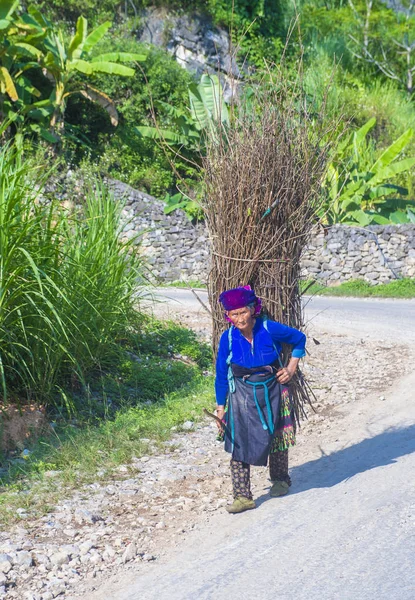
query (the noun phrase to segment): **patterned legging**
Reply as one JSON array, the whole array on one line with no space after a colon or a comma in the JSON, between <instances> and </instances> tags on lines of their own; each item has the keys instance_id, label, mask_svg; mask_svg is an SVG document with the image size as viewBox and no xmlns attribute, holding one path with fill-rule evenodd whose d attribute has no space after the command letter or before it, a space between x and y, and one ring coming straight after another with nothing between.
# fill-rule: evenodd
<instances>
[{"instance_id":1,"label":"patterned legging","mask_svg":"<svg viewBox=\"0 0 415 600\"><path fill-rule=\"evenodd\" d=\"M252 495L250 487L250 466L249 464L231 459L230 463L232 484L233 488L233 494L234 498L241 496L252 500ZM271 481L284 481L290 485L291 485L291 480L288 473L288 450L284 450L285 451L272 452L269 457L269 471Z\"/></svg>"}]
</instances>

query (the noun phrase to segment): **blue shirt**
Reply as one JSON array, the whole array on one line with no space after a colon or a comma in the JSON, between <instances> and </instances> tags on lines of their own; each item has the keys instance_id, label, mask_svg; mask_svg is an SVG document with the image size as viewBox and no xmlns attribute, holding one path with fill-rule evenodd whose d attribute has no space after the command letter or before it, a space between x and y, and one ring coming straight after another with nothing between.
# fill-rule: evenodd
<instances>
[{"instance_id":1,"label":"blue shirt","mask_svg":"<svg viewBox=\"0 0 415 600\"><path fill-rule=\"evenodd\" d=\"M267 330L264 326L262 319L258 318L253 329L253 340L251 344L237 328L232 329L232 362L244 367L250 368L270 365L276 361L282 349L282 343L293 345L292 356L298 358L305 356L306 335L298 330L273 321L267 320ZM216 400L218 405L225 405L228 392L228 366L226 362L229 355L229 330L225 330L220 339L216 364L216 375L215 384Z\"/></svg>"}]
</instances>

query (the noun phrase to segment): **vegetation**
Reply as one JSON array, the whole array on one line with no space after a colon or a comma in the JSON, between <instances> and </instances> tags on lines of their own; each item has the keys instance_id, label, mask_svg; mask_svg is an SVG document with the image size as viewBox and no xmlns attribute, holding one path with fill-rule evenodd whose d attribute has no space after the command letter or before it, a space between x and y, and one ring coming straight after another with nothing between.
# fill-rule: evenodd
<instances>
[{"instance_id":1,"label":"vegetation","mask_svg":"<svg viewBox=\"0 0 415 600\"><path fill-rule=\"evenodd\" d=\"M17 508L25 508L29 519L47 512L56 502L84 484L112 478L117 474L117 466L129 465L129 477L136 469L130 464L131 460L151 452L161 442L166 439L187 420L198 422L201 418L203 406L209 408L213 400L213 386L212 377L193 376L190 384L180 385L177 376L174 380L179 390L158 397L158 401L150 405L142 403L120 409L110 418L93 423L74 421L54 425L53 433L37 441L25 455L25 459L10 461L8 471L0 480L0 524L4 526L20 518L16 512ZM110 396L103 394L103 401L110 402ZM148 368L158 370L149 360ZM49 477L51 470L54 477Z\"/></svg>"},{"instance_id":2,"label":"vegetation","mask_svg":"<svg viewBox=\"0 0 415 600\"><path fill-rule=\"evenodd\" d=\"M137 301L137 284L142 278L141 260L134 239L121 244L121 206L114 203L103 186L89 190L82 213L61 207L52 198L48 205L41 200L45 178L31 162L24 161L20 151L6 144L0 151L0 331L1 349L0 372L3 400L15 397L41 400L72 411L64 388L84 385L87 374L106 367L117 352L116 339L128 335Z\"/></svg>"},{"instance_id":3,"label":"vegetation","mask_svg":"<svg viewBox=\"0 0 415 600\"><path fill-rule=\"evenodd\" d=\"M344 126L356 132L372 119L377 119L364 140L363 157L351 168L352 155L343 145L337 150L334 167L338 174L339 192L343 183L347 187L357 173L361 184L384 151L415 126L415 110L412 96L414 65L413 37L415 18L412 4L403 2L401 9L395 12L379 0L355 0L348 2L303 2L298 5L298 18L293 28L294 8L288 0L275 3L265 1L229 0L138 0L133 3L106 0L98 5L88 0L80 8L75 0L47 2L39 0L27 4L27 12L12 0L1 0L3 50L0 59L0 106L3 114L14 120L13 129L29 135L28 147L38 135L56 146L56 133L66 133L59 152L71 165L81 165L84 170L115 176L168 201L170 208L181 206L196 214L200 175L197 167L200 148L200 125L189 97L198 83L162 49L142 47L135 39L142 9L154 4L179 12L205 13L215 25L228 27L241 64L245 65L244 77L255 85L263 81L264 60L278 62L284 50L287 64L295 68L301 55L304 62L304 84L311 106L319 107L329 81L330 89L326 98L328 119L342 115ZM377 213L386 218L398 211L395 221L410 220L406 200L413 200L414 166L382 179L382 188L393 186L408 194L380 196L376 207L367 205L367 188L349 207L345 214L338 214L346 198L333 200L334 187L327 193L327 202L337 203L327 218L329 222L374 222ZM415 157L415 141L413 136L393 160L397 162ZM153 115L158 119L159 134L152 133ZM169 146L160 147L160 129ZM177 197L184 185L187 190L185 196ZM90 34L86 18L93 26ZM134 77L127 76L134 67ZM63 79L66 91L61 94ZM333 132L335 141L339 132Z\"/></svg>"},{"instance_id":4,"label":"vegetation","mask_svg":"<svg viewBox=\"0 0 415 600\"><path fill-rule=\"evenodd\" d=\"M350 297L368 297L391 298L415 298L415 279L405 278L383 284L373 285L363 280L354 280L335 286L326 286L316 282L303 282L302 286L307 295L320 295Z\"/></svg>"}]
</instances>

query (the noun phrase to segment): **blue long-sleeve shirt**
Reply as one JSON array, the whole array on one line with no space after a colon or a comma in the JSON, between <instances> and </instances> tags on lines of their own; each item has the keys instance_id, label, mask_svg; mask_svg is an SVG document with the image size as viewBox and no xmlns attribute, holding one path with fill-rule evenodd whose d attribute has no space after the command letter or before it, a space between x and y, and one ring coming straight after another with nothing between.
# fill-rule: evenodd
<instances>
[{"instance_id":1,"label":"blue long-sleeve shirt","mask_svg":"<svg viewBox=\"0 0 415 600\"><path fill-rule=\"evenodd\" d=\"M300 358L306 355L305 350L306 338L305 334L298 330L273 321L267 321L267 330L264 326L262 319L257 319L253 329L253 340L251 344L237 328L232 329L232 362L244 367L251 368L268 365L276 361L282 349L282 343L293 345L292 356ZM216 376L215 383L216 401L218 405L225 405L228 393L228 366L226 362L229 355L229 329L222 334L220 339L216 364Z\"/></svg>"}]
</instances>

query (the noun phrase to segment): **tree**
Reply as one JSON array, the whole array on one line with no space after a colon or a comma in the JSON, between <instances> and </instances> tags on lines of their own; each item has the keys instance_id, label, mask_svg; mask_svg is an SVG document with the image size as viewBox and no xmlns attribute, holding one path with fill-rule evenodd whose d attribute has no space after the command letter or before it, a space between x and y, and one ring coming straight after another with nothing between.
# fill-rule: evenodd
<instances>
[{"instance_id":1,"label":"tree","mask_svg":"<svg viewBox=\"0 0 415 600\"><path fill-rule=\"evenodd\" d=\"M355 45L354 56L372 65L386 77L395 81L411 95L415 90L415 0L410 0L408 6L401 5L398 12L382 9L382 14L387 17L379 20L375 28L373 27L374 13L373 0L365 0L365 6L363 11L354 5L353 0L348 0L356 19L359 30L359 35L349 35Z\"/></svg>"},{"instance_id":2,"label":"tree","mask_svg":"<svg viewBox=\"0 0 415 600\"><path fill-rule=\"evenodd\" d=\"M49 98L49 106L45 106L42 110L50 112L50 126L52 132L62 133L67 100L70 95L81 94L89 100L100 104L110 116L111 122L114 126L118 124L118 115L113 101L102 91L86 83L78 74L90 77L97 73L107 73L127 77L134 76L134 69L121 63L130 62L140 62L145 60L146 56L141 54L117 52L101 54L92 57L92 51L109 30L112 24L108 21L100 25L88 33L88 27L87 20L82 16L77 19L75 35L66 44L62 30L55 30L50 27L47 35L39 47L42 51L39 62L44 74L53 85L52 93Z\"/></svg>"}]
</instances>

